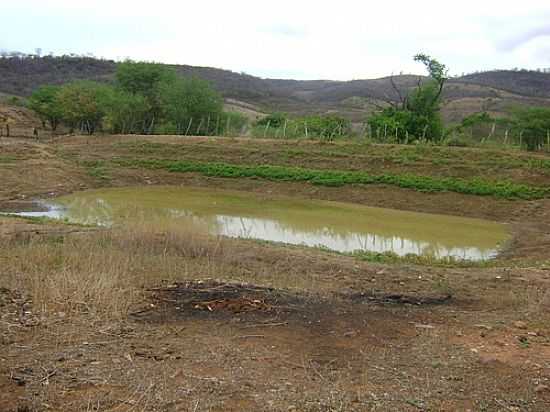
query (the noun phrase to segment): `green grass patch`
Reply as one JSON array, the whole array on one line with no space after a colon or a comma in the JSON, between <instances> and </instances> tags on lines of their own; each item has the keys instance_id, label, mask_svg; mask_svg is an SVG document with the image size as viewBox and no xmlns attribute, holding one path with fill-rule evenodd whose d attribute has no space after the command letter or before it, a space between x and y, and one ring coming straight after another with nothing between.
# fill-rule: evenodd
<instances>
[{"instance_id":1,"label":"green grass patch","mask_svg":"<svg viewBox=\"0 0 550 412\"><path fill-rule=\"evenodd\" d=\"M80 165L85 168L88 175L96 179L105 181L112 180L108 170L107 163L103 160L85 160L80 162Z\"/></svg>"},{"instance_id":2,"label":"green grass patch","mask_svg":"<svg viewBox=\"0 0 550 412\"><path fill-rule=\"evenodd\" d=\"M18 158L14 156L4 155L0 155L0 164L13 163L15 163L18 159Z\"/></svg>"},{"instance_id":3,"label":"green grass patch","mask_svg":"<svg viewBox=\"0 0 550 412\"><path fill-rule=\"evenodd\" d=\"M362 260L375 263L390 264L410 264L422 266L452 267L467 268L473 267L476 268L483 268L493 266L495 262L492 260L485 260L479 261L460 259L449 257L439 258L434 256L409 254L402 256L400 256L393 252L385 252L383 253L367 251L356 251L348 254L346 254Z\"/></svg>"},{"instance_id":4,"label":"green grass patch","mask_svg":"<svg viewBox=\"0 0 550 412\"><path fill-rule=\"evenodd\" d=\"M546 188L513 183L508 181L488 181L477 178L471 179L433 177L409 174L382 174L378 175L357 171L339 171L308 169L295 167L264 165L241 165L221 163L210 163L181 160L159 160L119 159L114 161L120 166L131 167L142 167L152 169L164 169L169 171L182 173L191 172L202 174L206 176L230 178L258 178L276 181L284 181L307 182L317 185L335 187L351 184L383 184L425 192L452 192L482 196L491 196L509 199L538 199L550 196L550 188Z\"/></svg>"}]
</instances>

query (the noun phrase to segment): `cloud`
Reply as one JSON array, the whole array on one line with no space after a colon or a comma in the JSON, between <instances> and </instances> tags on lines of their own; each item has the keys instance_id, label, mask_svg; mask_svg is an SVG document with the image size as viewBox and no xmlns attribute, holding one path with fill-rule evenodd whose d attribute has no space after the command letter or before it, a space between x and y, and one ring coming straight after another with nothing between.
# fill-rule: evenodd
<instances>
[{"instance_id":1,"label":"cloud","mask_svg":"<svg viewBox=\"0 0 550 412\"><path fill-rule=\"evenodd\" d=\"M518 48L535 39L548 36L550 41L550 25L546 25L548 26L539 27L526 31L520 33L501 40L497 42L497 49L500 51L512 51Z\"/></svg>"}]
</instances>

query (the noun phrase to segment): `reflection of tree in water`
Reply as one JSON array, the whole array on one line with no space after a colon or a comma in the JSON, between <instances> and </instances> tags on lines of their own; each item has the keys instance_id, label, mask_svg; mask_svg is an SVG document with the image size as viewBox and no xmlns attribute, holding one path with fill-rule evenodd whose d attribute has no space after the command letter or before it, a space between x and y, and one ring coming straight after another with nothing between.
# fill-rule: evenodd
<instances>
[{"instance_id":1,"label":"reflection of tree in water","mask_svg":"<svg viewBox=\"0 0 550 412\"><path fill-rule=\"evenodd\" d=\"M436 242L419 241L397 236L386 236L364 233L335 231L325 227L318 230L305 231L296 229L281 222L264 219L255 219L221 215L217 215L219 234L233 237L258 238L295 244L303 244L309 246L321 246L344 252L350 252L360 250L382 253L387 252L393 252L401 256L409 254L424 255L430 255L436 257L444 257L451 256L459 258L478 259L483 259L491 257L496 253L495 249L481 249L473 247L448 248Z\"/></svg>"},{"instance_id":2,"label":"reflection of tree in water","mask_svg":"<svg viewBox=\"0 0 550 412\"><path fill-rule=\"evenodd\" d=\"M64 217L68 218L69 220L83 224L94 224L104 226L112 226L114 223L114 214L113 207L108 202L101 198L97 198L89 199L84 197L80 198L76 197L70 203L66 204Z\"/></svg>"},{"instance_id":3,"label":"reflection of tree in water","mask_svg":"<svg viewBox=\"0 0 550 412\"><path fill-rule=\"evenodd\" d=\"M257 213L250 217L227 214L216 214L210 209L206 212L174 207L156 207L154 203L126 202L122 199L110 201L102 197L92 198L84 196L76 198L67 205L66 216L71 220L83 223L110 226L118 223L141 222L165 224L169 227L175 224L231 237L255 238L311 246L322 246L330 249L346 252L359 250L377 252L393 252L400 256L411 254L439 257L453 256L458 258L483 259L491 257L496 253L496 249L479 248L466 246L457 247L447 246L435 239L420 240L403 236L390 236L354 230L354 222L349 222L348 228L342 224L330 226L310 218L301 220L291 214L291 210L284 214L272 209L264 213L274 214L274 218L258 217Z\"/></svg>"}]
</instances>

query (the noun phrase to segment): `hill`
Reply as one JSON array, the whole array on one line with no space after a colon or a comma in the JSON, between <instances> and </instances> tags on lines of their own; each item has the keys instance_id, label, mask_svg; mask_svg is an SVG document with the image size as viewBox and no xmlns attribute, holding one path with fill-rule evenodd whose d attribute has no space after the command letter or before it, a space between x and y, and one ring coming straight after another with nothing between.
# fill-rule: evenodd
<instances>
[{"instance_id":1,"label":"hill","mask_svg":"<svg viewBox=\"0 0 550 412\"><path fill-rule=\"evenodd\" d=\"M357 122L362 121L368 113L387 100L396 100L398 96L390 77L366 80L341 81L319 80L304 81L262 78L215 68L180 65L171 65L181 76L195 76L208 80L224 97L230 107L254 115L274 111L283 111L296 115L316 113L338 113ZM465 116L474 112L485 110L497 115L503 115L514 105L550 105L550 73L526 71L493 71L468 75L449 80L444 92L443 116L449 122L458 121ZM61 84L72 80L87 79L105 82L113 81L117 62L87 57L64 56L56 57L50 56L42 57L0 57L0 94L26 96L42 84ZM412 75L399 75L392 79L402 94L426 79Z\"/></svg>"}]
</instances>

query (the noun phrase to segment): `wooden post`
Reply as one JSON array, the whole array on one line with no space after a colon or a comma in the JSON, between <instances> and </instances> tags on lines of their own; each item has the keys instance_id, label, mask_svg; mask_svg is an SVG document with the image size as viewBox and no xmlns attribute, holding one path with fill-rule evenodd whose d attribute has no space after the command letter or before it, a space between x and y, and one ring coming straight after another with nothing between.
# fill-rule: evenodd
<instances>
[{"instance_id":1,"label":"wooden post","mask_svg":"<svg viewBox=\"0 0 550 412\"><path fill-rule=\"evenodd\" d=\"M196 134L199 135L200 135L200 131L202 126L203 121L202 117L197 128Z\"/></svg>"},{"instance_id":2,"label":"wooden post","mask_svg":"<svg viewBox=\"0 0 550 412\"><path fill-rule=\"evenodd\" d=\"M386 143L387 137L387 124L385 124L384 127L384 140Z\"/></svg>"},{"instance_id":3,"label":"wooden post","mask_svg":"<svg viewBox=\"0 0 550 412\"><path fill-rule=\"evenodd\" d=\"M550 130L547 130L547 150L550 151Z\"/></svg>"},{"instance_id":4,"label":"wooden post","mask_svg":"<svg viewBox=\"0 0 550 412\"><path fill-rule=\"evenodd\" d=\"M505 132L504 141L504 145L507 145L509 132L509 129L506 129Z\"/></svg>"},{"instance_id":5,"label":"wooden post","mask_svg":"<svg viewBox=\"0 0 550 412\"><path fill-rule=\"evenodd\" d=\"M266 138L267 132L269 128L270 124L270 120L269 119L264 129L263 138Z\"/></svg>"},{"instance_id":6,"label":"wooden post","mask_svg":"<svg viewBox=\"0 0 550 412\"><path fill-rule=\"evenodd\" d=\"M187 136L191 128L193 120L193 118L190 118L190 120L187 128L185 134L185 136Z\"/></svg>"},{"instance_id":7,"label":"wooden post","mask_svg":"<svg viewBox=\"0 0 550 412\"><path fill-rule=\"evenodd\" d=\"M425 125L423 132L423 136L422 139L424 140L426 139L426 135L428 127L428 125Z\"/></svg>"},{"instance_id":8,"label":"wooden post","mask_svg":"<svg viewBox=\"0 0 550 412\"><path fill-rule=\"evenodd\" d=\"M229 137L230 129L230 116L227 117L226 130L226 135L228 135Z\"/></svg>"},{"instance_id":9,"label":"wooden post","mask_svg":"<svg viewBox=\"0 0 550 412\"><path fill-rule=\"evenodd\" d=\"M304 121L305 133L306 140L308 138L308 134L307 121Z\"/></svg>"},{"instance_id":10,"label":"wooden post","mask_svg":"<svg viewBox=\"0 0 550 412\"><path fill-rule=\"evenodd\" d=\"M283 136L282 136L284 140L286 137L286 133L287 121L286 118L283 126Z\"/></svg>"},{"instance_id":11,"label":"wooden post","mask_svg":"<svg viewBox=\"0 0 550 412\"><path fill-rule=\"evenodd\" d=\"M360 133L359 131L359 136L363 138L364 137L366 136L366 125L364 122L361 126Z\"/></svg>"},{"instance_id":12,"label":"wooden post","mask_svg":"<svg viewBox=\"0 0 550 412\"><path fill-rule=\"evenodd\" d=\"M496 122L493 122L493 124L490 132L488 136L487 137L482 139L482 143L484 143L486 139L487 140L488 140L494 135L496 127Z\"/></svg>"}]
</instances>

